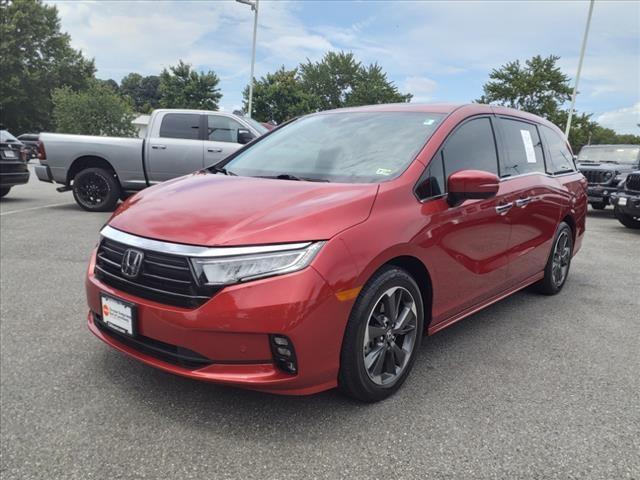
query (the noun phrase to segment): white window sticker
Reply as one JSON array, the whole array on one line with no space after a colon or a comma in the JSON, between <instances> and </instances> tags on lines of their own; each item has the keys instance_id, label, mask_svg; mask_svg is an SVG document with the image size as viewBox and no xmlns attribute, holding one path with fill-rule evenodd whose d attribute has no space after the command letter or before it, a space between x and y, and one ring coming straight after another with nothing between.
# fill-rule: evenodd
<instances>
[{"instance_id":1,"label":"white window sticker","mask_svg":"<svg viewBox=\"0 0 640 480\"><path fill-rule=\"evenodd\" d=\"M376 172L377 176L378 175L390 176L393 171L390 169L382 168L378 168Z\"/></svg>"},{"instance_id":2,"label":"white window sticker","mask_svg":"<svg viewBox=\"0 0 640 480\"><path fill-rule=\"evenodd\" d=\"M526 155L527 163L536 163L536 159L535 152L530 132L527 130L520 130L521 135L525 150Z\"/></svg>"}]
</instances>

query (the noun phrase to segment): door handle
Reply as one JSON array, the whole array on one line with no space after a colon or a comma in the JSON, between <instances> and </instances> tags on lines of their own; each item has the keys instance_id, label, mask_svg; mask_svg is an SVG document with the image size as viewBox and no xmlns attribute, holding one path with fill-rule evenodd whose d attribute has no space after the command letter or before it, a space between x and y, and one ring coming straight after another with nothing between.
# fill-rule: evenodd
<instances>
[{"instance_id":1,"label":"door handle","mask_svg":"<svg viewBox=\"0 0 640 480\"><path fill-rule=\"evenodd\" d=\"M517 199L515 202L516 207L524 207L532 201L531 197L527 197L525 198Z\"/></svg>"},{"instance_id":2,"label":"door handle","mask_svg":"<svg viewBox=\"0 0 640 480\"><path fill-rule=\"evenodd\" d=\"M500 214L505 214L513 207L513 203L512 202L504 204L500 205L499 205L495 207L497 213Z\"/></svg>"},{"instance_id":3,"label":"door handle","mask_svg":"<svg viewBox=\"0 0 640 480\"><path fill-rule=\"evenodd\" d=\"M152 145L151 149L152 148L153 149L159 150L157 149L164 150L167 148L166 145L161 145L155 144L157 145Z\"/></svg>"},{"instance_id":4,"label":"door handle","mask_svg":"<svg viewBox=\"0 0 640 480\"><path fill-rule=\"evenodd\" d=\"M207 151L211 153L220 153L224 150L222 148L218 147L214 148L208 148Z\"/></svg>"}]
</instances>

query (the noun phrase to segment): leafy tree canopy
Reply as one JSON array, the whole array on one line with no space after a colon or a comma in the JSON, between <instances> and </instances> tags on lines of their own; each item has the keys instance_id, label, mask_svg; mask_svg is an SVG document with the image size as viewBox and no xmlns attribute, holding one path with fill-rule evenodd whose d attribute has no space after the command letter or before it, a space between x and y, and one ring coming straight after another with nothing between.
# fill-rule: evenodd
<instances>
[{"instance_id":1,"label":"leafy tree canopy","mask_svg":"<svg viewBox=\"0 0 640 480\"><path fill-rule=\"evenodd\" d=\"M370 104L406 102L410 101L412 94L401 94L397 88L387 77L381 66L374 64L366 66L357 61L352 53L338 52L328 52L319 62L307 61L291 71L283 67L274 73L269 74L254 83L253 116L260 121L274 120L279 123L295 116L315 111ZM248 87L244 91L244 109L248 108Z\"/></svg>"},{"instance_id":2,"label":"leafy tree canopy","mask_svg":"<svg viewBox=\"0 0 640 480\"><path fill-rule=\"evenodd\" d=\"M554 123L564 131L569 111L564 105L570 100L572 89L569 77L563 73L557 65L558 57L553 55L544 58L539 55L527 60L523 66L518 60L509 62L497 69L492 70L489 76L490 80L483 85L483 94L476 102L505 106L529 112L543 117ZM590 143L640 143L640 136L632 135L617 135L613 130L605 128L593 121L590 114L574 112L569 137L573 150L577 153L583 145Z\"/></svg>"},{"instance_id":3,"label":"leafy tree canopy","mask_svg":"<svg viewBox=\"0 0 640 480\"><path fill-rule=\"evenodd\" d=\"M77 134L117 136L135 136L136 131L131 122L135 118L129 103L118 94L109 84L97 80L89 81L88 87L80 91L74 91L68 85L54 90L53 95L53 117L57 132Z\"/></svg>"},{"instance_id":4,"label":"leafy tree canopy","mask_svg":"<svg viewBox=\"0 0 640 480\"><path fill-rule=\"evenodd\" d=\"M69 35L60 31L60 24L57 7L43 4L40 0L0 0L0 106L2 122L16 135L26 132L37 132L51 128L52 98L53 90L64 85L73 90L84 88L95 73L94 62L83 57L82 53L71 48Z\"/></svg>"},{"instance_id":5,"label":"leafy tree canopy","mask_svg":"<svg viewBox=\"0 0 640 480\"><path fill-rule=\"evenodd\" d=\"M253 118L263 121L273 120L277 123L281 123L291 118L313 111L317 102L314 96L306 92L298 78L297 69L287 70L283 66L274 73L270 73L255 82L253 93ZM247 86L243 92L244 100L244 110L248 111L248 103L249 87Z\"/></svg>"},{"instance_id":6,"label":"leafy tree canopy","mask_svg":"<svg viewBox=\"0 0 640 480\"><path fill-rule=\"evenodd\" d=\"M154 109L160 107L160 77L155 75L147 76L143 76L137 73L130 73L121 80L120 91L123 96L129 98L136 111L140 113L149 113Z\"/></svg>"},{"instance_id":7,"label":"leafy tree canopy","mask_svg":"<svg viewBox=\"0 0 640 480\"><path fill-rule=\"evenodd\" d=\"M190 65L180 60L178 64L162 71L159 86L160 96L160 106L164 108L183 108L196 109L217 110L222 95L218 86L219 78L212 70L205 73L192 70Z\"/></svg>"}]
</instances>

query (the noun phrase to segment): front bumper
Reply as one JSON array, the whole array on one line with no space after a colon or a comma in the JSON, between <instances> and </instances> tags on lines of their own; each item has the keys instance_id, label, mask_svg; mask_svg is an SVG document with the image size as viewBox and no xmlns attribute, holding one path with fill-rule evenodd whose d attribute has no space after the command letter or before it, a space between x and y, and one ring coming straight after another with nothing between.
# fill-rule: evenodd
<instances>
[{"instance_id":1,"label":"front bumper","mask_svg":"<svg viewBox=\"0 0 640 480\"><path fill-rule=\"evenodd\" d=\"M602 202L609 203L611 195L616 192L616 187L612 185L588 185L587 190L588 200L591 204L591 202Z\"/></svg>"},{"instance_id":2,"label":"front bumper","mask_svg":"<svg viewBox=\"0 0 640 480\"><path fill-rule=\"evenodd\" d=\"M618 192L611 195L611 202L621 213L629 215L635 217L640 217L640 194L635 194L624 192ZM624 202L624 205L620 204Z\"/></svg>"},{"instance_id":3,"label":"front bumper","mask_svg":"<svg viewBox=\"0 0 640 480\"><path fill-rule=\"evenodd\" d=\"M147 364L171 373L195 379L275 393L301 395L319 392L336 387L342 338L352 302L339 300L321 276L311 267L295 273L227 287L198 308L192 309L170 306L133 296L104 284L94 276L95 251L89 266L86 288L89 307L88 326L92 333L109 345ZM211 361L203 366L190 366L173 362L121 340L99 324L102 292L136 304L137 335L194 353ZM273 361L269 340L269 334L287 335L296 350L298 373L293 375L280 370Z\"/></svg>"}]
</instances>

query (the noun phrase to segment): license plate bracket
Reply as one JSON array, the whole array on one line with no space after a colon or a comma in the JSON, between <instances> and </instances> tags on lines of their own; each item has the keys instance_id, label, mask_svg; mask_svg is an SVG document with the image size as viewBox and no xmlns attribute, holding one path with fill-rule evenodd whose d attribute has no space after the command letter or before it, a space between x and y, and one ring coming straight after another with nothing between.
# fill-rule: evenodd
<instances>
[{"instance_id":1,"label":"license plate bracket","mask_svg":"<svg viewBox=\"0 0 640 480\"><path fill-rule=\"evenodd\" d=\"M135 304L123 300L103 293L101 296L102 322L110 329L122 334L132 337L137 336L137 308Z\"/></svg>"}]
</instances>

